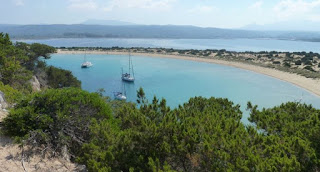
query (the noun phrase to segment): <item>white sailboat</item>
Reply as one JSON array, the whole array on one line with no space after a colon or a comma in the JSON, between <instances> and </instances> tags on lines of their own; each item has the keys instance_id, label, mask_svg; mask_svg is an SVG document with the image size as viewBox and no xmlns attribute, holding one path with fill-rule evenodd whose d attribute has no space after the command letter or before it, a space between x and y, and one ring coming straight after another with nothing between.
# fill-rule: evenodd
<instances>
[{"instance_id":1,"label":"white sailboat","mask_svg":"<svg viewBox=\"0 0 320 172\"><path fill-rule=\"evenodd\" d=\"M86 52L84 56L84 61L81 65L81 68L88 68L92 66L93 64L90 62L86 60Z\"/></svg>"},{"instance_id":2,"label":"white sailboat","mask_svg":"<svg viewBox=\"0 0 320 172\"><path fill-rule=\"evenodd\" d=\"M129 52L129 69L128 73L123 73L123 68L122 71L122 77L121 77L123 81L132 82L134 82L135 78L134 77L134 73L132 61L130 51Z\"/></svg>"},{"instance_id":3,"label":"white sailboat","mask_svg":"<svg viewBox=\"0 0 320 172\"><path fill-rule=\"evenodd\" d=\"M120 92L114 92L114 98L117 100L126 100L127 99L126 94L125 86L123 82L122 87L122 91Z\"/></svg>"}]
</instances>

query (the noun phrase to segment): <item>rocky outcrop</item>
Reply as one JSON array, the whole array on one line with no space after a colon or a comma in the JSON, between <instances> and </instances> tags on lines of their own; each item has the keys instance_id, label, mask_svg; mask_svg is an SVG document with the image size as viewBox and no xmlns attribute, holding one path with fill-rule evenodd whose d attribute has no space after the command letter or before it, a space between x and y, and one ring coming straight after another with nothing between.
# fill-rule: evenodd
<instances>
[{"instance_id":1,"label":"rocky outcrop","mask_svg":"<svg viewBox=\"0 0 320 172\"><path fill-rule=\"evenodd\" d=\"M4 93L0 91L0 110L5 109L8 107L8 103L6 102Z\"/></svg>"},{"instance_id":2,"label":"rocky outcrop","mask_svg":"<svg viewBox=\"0 0 320 172\"><path fill-rule=\"evenodd\" d=\"M0 130L1 128L1 122L8 114L9 113L0 109ZM0 132L0 134L1 134L1 133Z\"/></svg>"},{"instance_id":3,"label":"rocky outcrop","mask_svg":"<svg viewBox=\"0 0 320 172\"><path fill-rule=\"evenodd\" d=\"M39 81L36 76L32 76L32 79L29 81L32 87L32 90L35 92L41 91L41 86Z\"/></svg>"}]
</instances>

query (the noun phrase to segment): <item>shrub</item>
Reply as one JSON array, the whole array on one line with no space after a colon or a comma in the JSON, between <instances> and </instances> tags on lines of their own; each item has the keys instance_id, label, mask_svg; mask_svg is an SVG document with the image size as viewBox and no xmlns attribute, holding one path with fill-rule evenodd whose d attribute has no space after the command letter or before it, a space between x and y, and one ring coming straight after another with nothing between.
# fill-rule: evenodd
<instances>
[{"instance_id":1,"label":"shrub","mask_svg":"<svg viewBox=\"0 0 320 172\"><path fill-rule=\"evenodd\" d=\"M30 50L34 53L36 57L40 57L41 56L47 59L50 58L50 53L55 53L56 51L56 49L55 48L44 44L34 43L30 45Z\"/></svg>"},{"instance_id":2,"label":"shrub","mask_svg":"<svg viewBox=\"0 0 320 172\"><path fill-rule=\"evenodd\" d=\"M304 64L307 65L312 65L312 63L309 59L308 61L305 61Z\"/></svg>"},{"instance_id":3,"label":"shrub","mask_svg":"<svg viewBox=\"0 0 320 172\"><path fill-rule=\"evenodd\" d=\"M306 66L305 65L304 69L314 72L316 71L311 67L313 66L308 66L310 65Z\"/></svg>"},{"instance_id":4,"label":"shrub","mask_svg":"<svg viewBox=\"0 0 320 172\"><path fill-rule=\"evenodd\" d=\"M286 150L281 153L281 154L286 156L289 155L292 157L294 156L301 166L300 166L298 171L318 171L320 163L319 165L320 148L319 143L320 139L319 134L320 136L320 122L319 120L320 110L313 108L311 105L301 104L297 102L289 102L272 108L259 110L258 111L257 106L253 107L249 104L249 108L251 111L249 121L253 122L258 128L268 136L272 136L274 138L279 137L279 141L282 141L277 144L286 144ZM286 152L290 150L292 152Z\"/></svg>"},{"instance_id":5,"label":"shrub","mask_svg":"<svg viewBox=\"0 0 320 172\"><path fill-rule=\"evenodd\" d=\"M1 91L5 94L5 98L8 103L11 104L12 104L20 100L23 96L23 94L17 90L8 85L4 85L1 81L0 84L0 91Z\"/></svg>"},{"instance_id":6,"label":"shrub","mask_svg":"<svg viewBox=\"0 0 320 172\"><path fill-rule=\"evenodd\" d=\"M91 93L75 88L69 88L67 89L51 89L31 95L19 102L6 118L4 119L3 128L5 134L11 136L15 136L21 139L25 139L25 143L34 146L39 147L43 146L46 150L50 150L58 153L62 151L63 147L67 146L70 153L75 154L79 152L81 145L90 139L90 127L93 120L102 121L105 119L109 121L112 120L111 112L110 108L99 95L95 93Z\"/></svg>"},{"instance_id":7,"label":"shrub","mask_svg":"<svg viewBox=\"0 0 320 172\"><path fill-rule=\"evenodd\" d=\"M69 87L73 87L80 88L81 86L81 81L80 81L75 77L73 76L71 71L65 70L51 66L47 68L46 71L47 76L48 84L51 88L58 88Z\"/></svg>"},{"instance_id":8,"label":"shrub","mask_svg":"<svg viewBox=\"0 0 320 172\"><path fill-rule=\"evenodd\" d=\"M295 65L301 65L302 64L301 60L297 60L295 63Z\"/></svg>"},{"instance_id":9,"label":"shrub","mask_svg":"<svg viewBox=\"0 0 320 172\"><path fill-rule=\"evenodd\" d=\"M286 62L282 65L285 67L286 67L290 68L291 66L291 64L287 62Z\"/></svg>"},{"instance_id":10,"label":"shrub","mask_svg":"<svg viewBox=\"0 0 320 172\"><path fill-rule=\"evenodd\" d=\"M281 62L279 61L273 61L273 64L281 64Z\"/></svg>"},{"instance_id":11,"label":"shrub","mask_svg":"<svg viewBox=\"0 0 320 172\"><path fill-rule=\"evenodd\" d=\"M38 69L45 70L45 69L47 66L46 62L44 61L38 61L37 64L37 66L36 66Z\"/></svg>"},{"instance_id":12,"label":"shrub","mask_svg":"<svg viewBox=\"0 0 320 172\"><path fill-rule=\"evenodd\" d=\"M137 171L150 171L150 165L157 166L159 170L172 168L179 171L210 171L209 169L218 169L217 163L226 156L224 161L229 164L238 157L246 156L244 152L234 155L230 152L237 152L237 148L247 149L246 145L249 138L245 131L244 125L240 123L241 113L239 106L234 104L226 99L218 99L212 98L208 99L200 97L192 98L188 102L176 109L172 110L166 106L166 100L160 101L155 97L150 105L144 101L144 95L140 88L139 93L140 110L135 106L128 104L121 106L115 115L119 120L119 126L121 130L117 135L107 132L111 130L110 124L106 124L94 125L91 129L93 134L91 142L83 146L84 154L79 158L79 162L85 163L90 171L96 171L104 169L108 169L114 171L128 171L132 167ZM215 154L215 147L220 145L226 148L218 154ZM219 137L228 138L238 138L234 142L229 140L229 142ZM237 167L227 166L226 168L235 170ZM231 145L238 143L236 148Z\"/></svg>"}]
</instances>

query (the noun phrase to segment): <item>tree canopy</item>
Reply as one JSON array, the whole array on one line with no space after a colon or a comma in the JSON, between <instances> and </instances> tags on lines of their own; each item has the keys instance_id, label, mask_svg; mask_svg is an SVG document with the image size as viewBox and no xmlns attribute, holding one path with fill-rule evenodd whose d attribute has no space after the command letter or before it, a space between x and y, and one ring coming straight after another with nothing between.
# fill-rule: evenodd
<instances>
[{"instance_id":1,"label":"tree canopy","mask_svg":"<svg viewBox=\"0 0 320 172\"><path fill-rule=\"evenodd\" d=\"M33 75L38 77L40 81L41 86L46 87L52 88L73 87L81 87L81 82L74 77L70 71L65 70L56 68L52 66L48 67L42 58L46 59L50 59L50 54L56 52L55 48L47 45L36 43L30 44L19 42L12 43L8 34L0 33L0 80L3 84L8 85L16 89L21 90L25 92L31 92L31 86L29 81Z\"/></svg>"}]
</instances>

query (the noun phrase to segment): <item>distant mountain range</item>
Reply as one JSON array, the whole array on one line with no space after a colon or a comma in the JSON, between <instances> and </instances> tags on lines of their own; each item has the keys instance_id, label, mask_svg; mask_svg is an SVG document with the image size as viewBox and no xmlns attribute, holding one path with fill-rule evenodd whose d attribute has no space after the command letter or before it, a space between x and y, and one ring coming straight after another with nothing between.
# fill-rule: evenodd
<instances>
[{"instance_id":1,"label":"distant mountain range","mask_svg":"<svg viewBox=\"0 0 320 172\"><path fill-rule=\"evenodd\" d=\"M87 20L79 24L90 25L109 25L118 26L133 25L137 25L137 24L129 22L114 20L102 20L91 19Z\"/></svg>"},{"instance_id":2,"label":"distant mountain range","mask_svg":"<svg viewBox=\"0 0 320 172\"><path fill-rule=\"evenodd\" d=\"M181 39L234 39L238 38L259 39L281 39L292 40L315 41L320 41L320 32L308 32L286 31L261 31L233 29L206 28L191 26L161 25L140 25L130 24L126 22L110 21L106 23L107 25L103 25L99 21L92 20L92 21L83 22L88 24L62 25L0 25L0 32L9 33L12 38L17 39L32 39L55 38L158 38ZM98 23L100 24L91 25L90 23ZM113 25L109 25L113 23Z\"/></svg>"}]
</instances>

